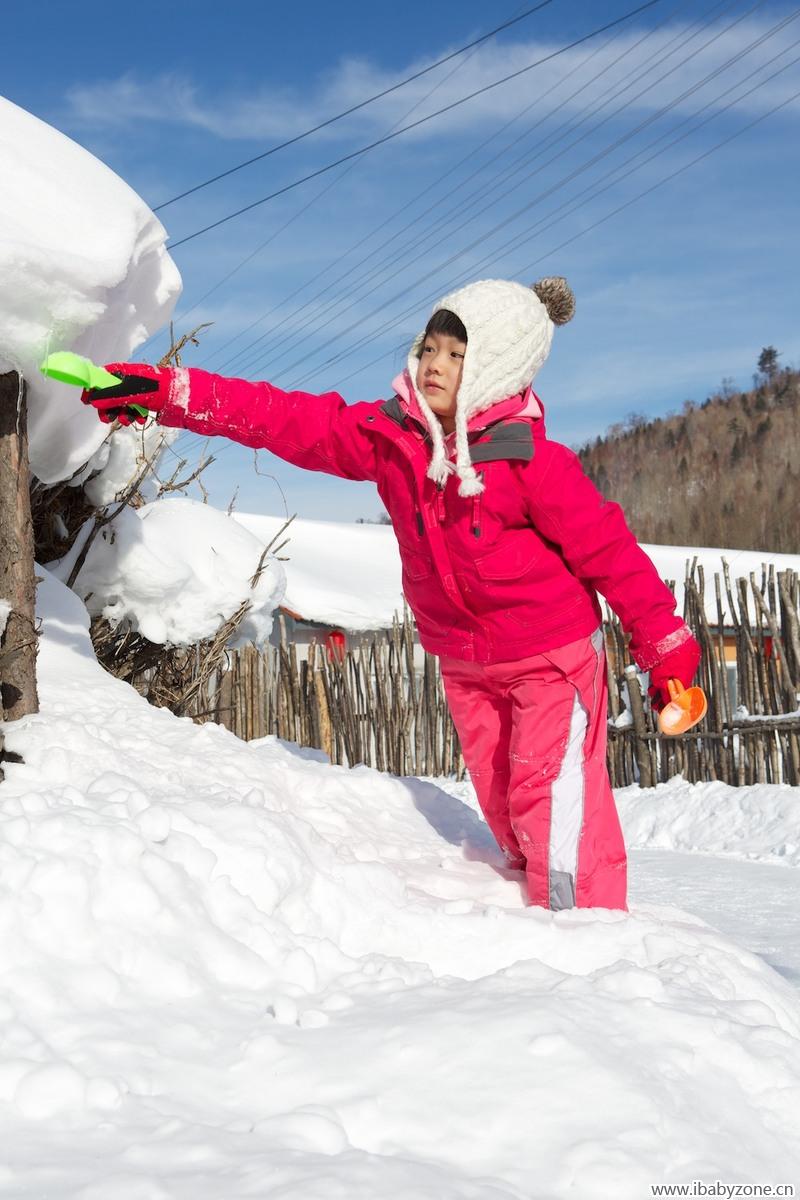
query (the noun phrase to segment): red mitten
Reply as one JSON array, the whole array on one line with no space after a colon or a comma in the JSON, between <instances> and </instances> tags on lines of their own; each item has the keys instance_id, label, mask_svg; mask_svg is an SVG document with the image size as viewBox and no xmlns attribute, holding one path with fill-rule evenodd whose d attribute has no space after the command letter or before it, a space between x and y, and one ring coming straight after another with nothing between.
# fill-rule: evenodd
<instances>
[{"instance_id":1,"label":"red mitten","mask_svg":"<svg viewBox=\"0 0 800 1200\"><path fill-rule=\"evenodd\" d=\"M686 689L691 686L701 658L700 646L692 635L687 630L687 638L650 669L650 685L648 692L654 709L659 712L671 699L668 688L668 680L677 678Z\"/></svg>"},{"instance_id":2,"label":"red mitten","mask_svg":"<svg viewBox=\"0 0 800 1200\"><path fill-rule=\"evenodd\" d=\"M143 364L115 363L105 366L109 372L119 377L120 383L114 387L87 389L81 395L82 402L95 408L101 421L108 423L117 419L123 426L135 423L144 424L149 412L156 412L164 406L168 396L170 371Z\"/></svg>"}]
</instances>

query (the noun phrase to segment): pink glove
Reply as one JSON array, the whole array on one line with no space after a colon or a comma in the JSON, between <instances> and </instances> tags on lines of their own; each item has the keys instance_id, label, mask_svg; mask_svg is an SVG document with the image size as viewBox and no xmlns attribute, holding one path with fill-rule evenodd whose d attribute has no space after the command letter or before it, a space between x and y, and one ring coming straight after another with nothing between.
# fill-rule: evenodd
<instances>
[{"instance_id":1,"label":"pink glove","mask_svg":"<svg viewBox=\"0 0 800 1200\"><path fill-rule=\"evenodd\" d=\"M654 709L659 712L671 699L667 686L670 679L678 679L686 689L691 686L701 658L700 646L690 633L688 637L658 663L650 669L650 685L648 692Z\"/></svg>"},{"instance_id":2,"label":"pink glove","mask_svg":"<svg viewBox=\"0 0 800 1200\"><path fill-rule=\"evenodd\" d=\"M166 403L169 387L169 370L156 368L145 364L114 363L106 366L109 372L119 377L120 383L113 387L84 390L81 397L83 403L95 407L100 420L107 424L117 419L121 425L144 424L147 418L147 413L138 409L158 412Z\"/></svg>"}]
</instances>

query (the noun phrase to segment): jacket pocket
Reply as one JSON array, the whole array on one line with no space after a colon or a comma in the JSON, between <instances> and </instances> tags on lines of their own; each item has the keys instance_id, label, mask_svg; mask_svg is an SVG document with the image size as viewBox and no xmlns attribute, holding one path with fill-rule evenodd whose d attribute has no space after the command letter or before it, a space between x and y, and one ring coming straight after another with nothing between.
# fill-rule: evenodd
<instances>
[{"instance_id":1,"label":"jacket pocket","mask_svg":"<svg viewBox=\"0 0 800 1200\"><path fill-rule=\"evenodd\" d=\"M523 541L515 540L473 560L476 572L482 579L489 581L511 580L520 578L530 570L540 553L540 546L536 543L531 543L527 538Z\"/></svg>"},{"instance_id":2,"label":"jacket pocket","mask_svg":"<svg viewBox=\"0 0 800 1200\"><path fill-rule=\"evenodd\" d=\"M433 568L431 561L426 556L409 551L401 546L401 559L403 570L410 580L415 582L430 578Z\"/></svg>"}]
</instances>

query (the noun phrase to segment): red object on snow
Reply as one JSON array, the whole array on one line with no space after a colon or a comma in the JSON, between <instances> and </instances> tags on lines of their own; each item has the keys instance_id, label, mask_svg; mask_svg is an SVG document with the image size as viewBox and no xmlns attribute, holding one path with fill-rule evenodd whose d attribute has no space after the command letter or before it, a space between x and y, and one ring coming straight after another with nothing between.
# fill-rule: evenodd
<instances>
[{"instance_id":1,"label":"red object on snow","mask_svg":"<svg viewBox=\"0 0 800 1200\"><path fill-rule=\"evenodd\" d=\"M345 634L339 630L333 630L325 637L325 646L329 661L337 661L342 662L345 656L346 644Z\"/></svg>"}]
</instances>

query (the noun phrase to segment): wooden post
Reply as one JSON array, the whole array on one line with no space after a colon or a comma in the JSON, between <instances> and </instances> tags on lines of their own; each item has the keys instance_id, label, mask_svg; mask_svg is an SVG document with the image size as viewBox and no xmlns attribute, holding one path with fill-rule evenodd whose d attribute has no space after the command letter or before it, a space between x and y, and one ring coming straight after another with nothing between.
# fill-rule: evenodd
<instances>
[{"instance_id":1,"label":"wooden post","mask_svg":"<svg viewBox=\"0 0 800 1200\"><path fill-rule=\"evenodd\" d=\"M642 696L637 675L636 665L631 665L625 668L625 676L627 682L635 733L635 751L639 772L639 784L641 788L655 787L655 781L650 751L646 737L647 730Z\"/></svg>"},{"instance_id":2,"label":"wooden post","mask_svg":"<svg viewBox=\"0 0 800 1200\"><path fill-rule=\"evenodd\" d=\"M226 714L221 721L231 733L236 733L235 694L235 652L228 651L226 659L224 675L220 690L220 704L222 712Z\"/></svg>"},{"instance_id":3,"label":"wooden post","mask_svg":"<svg viewBox=\"0 0 800 1200\"><path fill-rule=\"evenodd\" d=\"M318 669L312 660L313 683L319 720L319 724L321 748L328 756L331 762L334 762L333 751L333 743L330 714L324 679L324 667Z\"/></svg>"},{"instance_id":4,"label":"wooden post","mask_svg":"<svg viewBox=\"0 0 800 1200\"><path fill-rule=\"evenodd\" d=\"M11 608L0 647L0 691L3 719L14 720L39 710L36 676L37 637L35 623L34 544L29 491L29 472L25 386L16 372L0 375L0 600L5 600Z\"/></svg>"}]
</instances>

